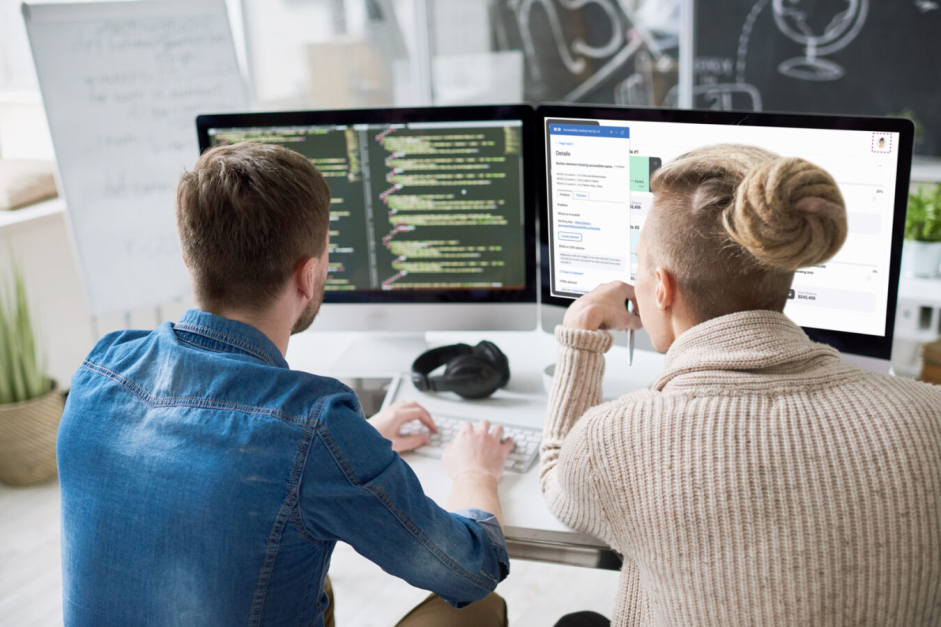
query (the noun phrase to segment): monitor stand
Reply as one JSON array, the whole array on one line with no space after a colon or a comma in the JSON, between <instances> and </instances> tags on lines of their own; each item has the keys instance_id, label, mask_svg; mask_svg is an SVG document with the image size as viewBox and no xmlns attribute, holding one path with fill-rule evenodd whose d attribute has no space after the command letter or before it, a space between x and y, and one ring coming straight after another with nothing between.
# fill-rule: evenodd
<instances>
[{"instance_id":1,"label":"monitor stand","mask_svg":"<svg viewBox=\"0 0 941 627\"><path fill-rule=\"evenodd\" d=\"M336 359L331 367L331 376L339 377L348 376L395 376L409 372L415 359L429 348L425 333L366 333L357 337Z\"/></svg>"}]
</instances>

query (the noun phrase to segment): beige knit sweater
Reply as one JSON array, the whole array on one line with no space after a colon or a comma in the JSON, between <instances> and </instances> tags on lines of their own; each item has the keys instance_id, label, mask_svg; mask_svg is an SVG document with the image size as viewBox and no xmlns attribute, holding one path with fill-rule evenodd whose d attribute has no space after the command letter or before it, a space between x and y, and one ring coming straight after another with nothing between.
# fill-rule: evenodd
<instances>
[{"instance_id":1,"label":"beige knit sweater","mask_svg":"<svg viewBox=\"0 0 941 627\"><path fill-rule=\"evenodd\" d=\"M841 360L836 350L813 342L783 314L754 310L713 319L684 333L668 351L663 373L650 390L640 390L600 405L604 355L612 343L610 334L556 328L559 355L542 448L541 484L550 509L566 524L601 538L625 557L613 625L814 625L941 625L941 387L865 372Z\"/></svg>"}]
</instances>

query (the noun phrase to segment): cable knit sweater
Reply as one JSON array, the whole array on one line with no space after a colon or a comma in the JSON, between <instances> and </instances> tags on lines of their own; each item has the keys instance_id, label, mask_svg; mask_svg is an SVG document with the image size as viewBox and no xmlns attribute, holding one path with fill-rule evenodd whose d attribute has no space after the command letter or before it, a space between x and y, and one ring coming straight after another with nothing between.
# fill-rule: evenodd
<instances>
[{"instance_id":1,"label":"cable knit sweater","mask_svg":"<svg viewBox=\"0 0 941 627\"><path fill-rule=\"evenodd\" d=\"M624 556L613 625L632 625L812 625L941 625L941 387L866 372L842 360L836 350L813 342L783 314L754 310L713 319L684 333L668 351L663 372L652 388L600 405L604 355L613 341L608 333L556 328L559 353L542 448L541 485L550 508L566 524L599 537Z\"/></svg>"}]
</instances>

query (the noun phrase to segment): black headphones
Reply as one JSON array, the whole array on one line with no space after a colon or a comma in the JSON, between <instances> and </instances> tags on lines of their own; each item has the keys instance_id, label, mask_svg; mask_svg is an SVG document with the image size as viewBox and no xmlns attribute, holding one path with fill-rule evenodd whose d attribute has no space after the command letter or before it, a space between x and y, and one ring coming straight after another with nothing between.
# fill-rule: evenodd
<instances>
[{"instance_id":1,"label":"black headphones","mask_svg":"<svg viewBox=\"0 0 941 627\"><path fill-rule=\"evenodd\" d=\"M461 343L432 349L419 356L412 365L412 381L416 389L423 391L451 391L464 398L474 399L485 398L506 385L510 377L510 372L507 358L496 345L488 341L482 341L474 347ZM443 375L429 376L430 372L446 364L446 369Z\"/></svg>"}]
</instances>

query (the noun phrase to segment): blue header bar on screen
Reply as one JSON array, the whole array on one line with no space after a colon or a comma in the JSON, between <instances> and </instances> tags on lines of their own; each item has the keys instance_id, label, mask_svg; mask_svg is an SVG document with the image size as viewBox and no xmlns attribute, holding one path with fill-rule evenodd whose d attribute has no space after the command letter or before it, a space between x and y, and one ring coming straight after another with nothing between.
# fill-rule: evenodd
<instances>
[{"instance_id":1,"label":"blue header bar on screen","mask_svg":"<svg viewBox=\"0 0 941 627\"><path fill-rule=\"evenodd\" d=\"M551 135L561 135L591 137L601 137L630 138L629 127L624 127L589 125L557 124L549 124L549 131Z\"/></svg>"}]
</instances>

